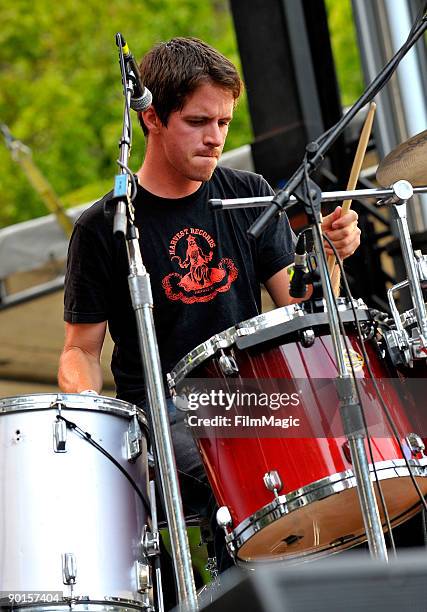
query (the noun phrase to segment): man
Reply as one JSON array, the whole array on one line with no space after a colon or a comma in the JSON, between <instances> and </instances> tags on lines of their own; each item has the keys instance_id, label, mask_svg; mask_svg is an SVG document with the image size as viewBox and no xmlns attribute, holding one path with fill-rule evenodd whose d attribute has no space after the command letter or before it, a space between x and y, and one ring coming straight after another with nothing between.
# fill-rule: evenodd
<instances>
[{"instance_id":1,"label":"man","mask_svg":"<svg viewBox=\"0 0 427 612\"><path fill-rule=\"evenodd\" d=\"M256 242L248 240L246 232L261 210L247 209L213 213L207 207L208 199L269 195L273 191L259 175L217 167L242 86L236 69L229 60L201 41L189 38L177 38L153 48L143 59L140 68L142 80L153 94L153 105L139 115L146 138L146 158L137 173L138 191L135 201L135 223L139 227L142 258L151 278L154 302L154 316L163 372L168 373L181 357L212 335L260 313L260 282L264 284L277 306L291 303L287 267L294 259L293 235L285 214L277 224L273 223ZM65 345L60 359L59 384L64 392L77 393L87 390L102 392L102 379L99 360L107 325L115 344L112 365L118 397L141 405L145 398L135 321L127 284L128 266L124 242L113 237L111 215L106 214L107 196L82 214L76 224L70 245L65 290ZM339 219L340 207L322 223L342 258L352 254L359 245L360 236L356 213L351 211ZM172 427L179 469L197 478L201 476L199 459L182 441Z\"/></svg>"}]
</instances>

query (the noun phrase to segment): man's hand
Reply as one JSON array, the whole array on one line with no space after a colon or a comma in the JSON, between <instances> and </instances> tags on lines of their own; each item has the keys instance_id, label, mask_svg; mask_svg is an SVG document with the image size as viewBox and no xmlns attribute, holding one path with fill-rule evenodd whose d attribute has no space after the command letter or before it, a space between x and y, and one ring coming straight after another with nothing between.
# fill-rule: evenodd
<instances>
[{"instance_id":1,"label":"man's hand","mask_svg":"<svg viewBox=\"0 0 427 612\"><path fill-rule=\"evenodd\" d=\"M341 206L338 206L333 212L323 218L322 228L323 233L327 235L334 244L341 259L351 256L360 245L360 236L361 232L357 224L358 215L354 210L350 210L341 217ZM328 256L333 254L332 250L325 240L325 249Z\"/></svg>"}]
</instances>

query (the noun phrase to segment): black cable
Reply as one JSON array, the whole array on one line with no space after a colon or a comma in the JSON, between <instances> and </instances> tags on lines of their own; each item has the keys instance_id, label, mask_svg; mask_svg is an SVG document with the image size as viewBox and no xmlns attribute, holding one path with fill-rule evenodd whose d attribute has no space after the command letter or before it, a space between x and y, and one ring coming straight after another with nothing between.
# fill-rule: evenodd
<instances>
[{"instance_id":1,"label":"black cable","mask_svg":"<svg viewBox=\"0 0 427 612\"><path fill-rule=\"evenodd\" d=\"M347 354L347 358L352 372L352 376L360 408L366 437L375 479L379 491L381 504L386 522L391 546L396 555L396 550L389 516L378 475L376 469L370 437L364 413L360 391L355 373L354 366L347 343L348 339L346 333L343 323L336 301L334 299L334 306L339 324L341 336L344 338L343 347ZM315 216L314 206L311 191L308 186L309 177L308 172L308 162L305 158L304 169L304 179L306 183L306 188L313 216ZM328 266L326 256L323 245L322 236L317 223L314 223L315 230L317 235L321 253L320 254L323 260L324 268L327 272ZM339 255L329 238L325 236L329 244L332 244L332 249L336 257ZM332 279L327 275L326 281L331 283Z\"/></svg>"},{"instance_id":2,"label":"black cable","mask_svg":"<svg viewBox=\"0 0 427 612\"><path fill-rule=\"evenodd\" d=\"M128 124L128 129L129 147L131 146L132 140L132 123L129 102L128 103L127 90L128 89L127 82L127 77L126 66L124 60L123 50L122 43L122 38L120 34L117 34L116 38L116 42L119 48L119 60L122 77L123 91L124 96L125 100L125 109L127 114Z\"/></svg>"},{"instance_id":3,"label":"black cable","mask_svg":"<svg viewBox=\"0 0 427 612\"><path fill-rule=\"evenodd\" d=\"M119 47L119 60L122 78L123 91L125 102L125 111L127 116L128 134L128 145L130 150L132 143L133 132L131 115L129 103L127 95L128 84L126 67L124 59L121 34L117 34L116 39L117 46ZM135 177L132 171L118 159L117 164L131 177L132 185L132 192L130 198L133 203L137 193L137 187Z\"/></svg>"},{"instance_id":4,"label":"black cable","mask_svg":"<svg viewBox=\"0 0 427 612\"><path fill-rule=\"evenodd\" d=\"M342 263L338 256L337 262L340 268L344 284L344 288L352 306L355 323L361 339L361 344L363 355L368 371L373 383L375 391L380 401L382 407L399 447L413 485L424 509L427 513L427 503L412 472L412 469L406 456L400 439L400 435L396 427L392 417L385 402L384 401L373 374L368 355L367 354L364 341L356 311L354 307L353 300L343 268Z\"/></svg>"},{"instance_id":5,"label":"black cable","mask_svg":"<svg viewBox=\"0 0 427 612\"><path fill-rule=\"evenodd\" d=\"M111 454L93 439L91 435L83 430L75 423L67 419L61 415L57 415L57 420L61 420L65 422L68 429L73 430L100 452L115 465L126 478L134 489L141 501L148 515L151 516L151 510L149 502L146 499L138 485L130 475Z\"/></svg>"}]
</instances>

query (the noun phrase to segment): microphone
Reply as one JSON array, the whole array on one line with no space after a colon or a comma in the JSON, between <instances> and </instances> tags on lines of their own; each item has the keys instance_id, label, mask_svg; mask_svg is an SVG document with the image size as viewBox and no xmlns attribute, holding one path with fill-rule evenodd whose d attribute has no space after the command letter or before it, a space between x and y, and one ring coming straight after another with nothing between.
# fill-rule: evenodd
<instances>
[{"instance_id":1,"label":"microphone","mask_svg":"<svg viewBox=\"0 0 427 612\"><path fill-rule=\"evenodd\" d=\"M138 112L144 111L148 109L152 102L152 94L141 82L141 78L138 66L126 42L121 34L118 34L123 52L124 61L128 64L130 71L129 75L132 79L134 86L134 91L130 101L130 107L134 110Z\"/></svg>"},{"instance_id":2,"label":"microphone","mask_svg":"<svg viewBox=\"0 0 427 612\"><path fill-rule=\"evenodd\" d=\"M306 239L304 232L299 235L295 251L294 270L290 282L290 295L295 298L301 298L305 296L307 290L306 277L308 271L307 264Z\"/></svg>"}]
</instances>

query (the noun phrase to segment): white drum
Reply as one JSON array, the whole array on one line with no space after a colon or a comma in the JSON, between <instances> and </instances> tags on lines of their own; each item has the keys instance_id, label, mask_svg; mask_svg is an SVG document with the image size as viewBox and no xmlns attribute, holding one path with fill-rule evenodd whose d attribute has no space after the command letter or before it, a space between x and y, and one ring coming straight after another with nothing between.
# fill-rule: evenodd
<instances>
[{"instance_id":1,"label":"white drum","mask_svg":"<svg viewBox=\"0 0 427 612\"><path fill-rule=\"evenodd\" d=\"M70 600L73 610L123 610L147 608L149 599L149 568L140 542L148 519L148 482L146 420L142 410L123 401L97 396L66 394L37 394L0 399L0 589L3 605L8 605L8 594L17 594L12 602L15 608L25 605L26 609L69 610ZM74 430L67 427L61 417L76 424L113 457L132 481L111 460Z\"/></svg>"}]
</instances>

